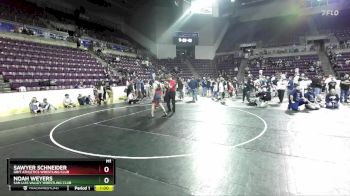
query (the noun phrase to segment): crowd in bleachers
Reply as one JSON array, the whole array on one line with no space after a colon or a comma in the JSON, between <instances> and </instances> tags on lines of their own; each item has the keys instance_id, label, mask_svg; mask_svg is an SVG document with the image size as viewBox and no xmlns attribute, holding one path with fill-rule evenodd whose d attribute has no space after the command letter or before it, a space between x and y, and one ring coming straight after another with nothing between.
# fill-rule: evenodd
<instances>
[{"instance_id":1,"label":"crowd in bleachers","mask_svg":"<svg viewBox=\"0 0 350 196\"><path fill-rule=\"evenodd\" d=\"M232 78L237 76L239 69L241 61L241 58L235 58L235 56L233 55L220 55L222 56L217 56L214 60L214 61L216 64L218 75L222 75L223 77L227 77Z\"/></svg>"},{"instance_id":2,"label":"crowd in bleachers","mask_svg":"<svg viewBox=\"0 0 350 196\"><path fill-rule=\"evenodd\" d=\"M345 74L350 72L350 52L343 52L335 50L332 46L329 46L327 49L327 54L332 67L338 76L342 76Z\"/></svg>"},{"instance_id":3,"label":"crowd in bleachers","mask_svg":"<svg viewBox=\"0 0 350 196\"><path fill-rule=\"evenodd\" d=\"M258 55L250 57L245 72L245 79L238 81L237 76L242 58L234 55L224 55L218 56L213 60L200 60L183 58L165 59L154 59L117 55L104 53L100 50L97 55L109 65L105 67L86 51L65 47L42 44L5 38L0 38L0 71L5 81L10 83L11 89L25 91L94 87L94 97L79 95L78 100L79 105L100 104L108 99L106 95L112 97L110 85L126 85L127 99L133 103L150 96L150 90L156 78L162 80L172 75L187 89L187 93L196 93L192 87L196 85L202 88L202 96L212 96L216 101L228 96L237 95L239 87L243 93L243 99L260 106L274 97L283 98L282 91L287 89L291 110L296 109L293 104L307 104L311 108L318 108L315 104L311 107L310 94L314 93L318 98L320 88L328 88L325 92L330 95L339 96L339 101L345 101L349 93L343 88L348 84L344 81L340 95L330 90L327 86L335 80L323 75L321 63L317 55L307 55L275 57L262 57L268 53L268 50L263 51ZM236 42L246 42L264 40L263 46L267 47L289 45L275 53L289 53L315 51L313 47L301 49L296 46L300 36L309 31L305 26L297 24L285 24L279 28L285 27L290 30L290 34L283 34L279 31L271 33L270 29L280 23L289 19L289 17L267 19L259 21L247 22L238 28L232 25L224 39L232 38L232 42L223 42L218 51L222 50L231 49ZM31 3L21 5L19 1L8 2L4 4L0 3L0 18L41 27L45 27L45 20L57 20L42 9ZM334 70L345 81L349 80L346 74L350 71L350 53L336 52L335 47L327 47L327 53ZM110 31L94 31L97 29L89 29L79 28L80 33L87 34L99 40L105 40L132 46L133 43L126 41L128 37L121 33ZM340 28L330 25L333 19L320 22L316 16L316 27L320 29L334 27L332 31L341 43L336 47L342 49L350 47L349 32L346 28ZM51 107L49 103L44 104L45 100L38 105L38 101L33 98L31 109L37 106L37 110L43 112L47 106ZM73 101L67 96L64 102L64 107L74 107ZM31 35L31 31L24 27L19 32ZM256 99L250 99L250 92L255 92ZM262 31L249 31L256 28L261 27ZM300 102L295 100L295 95L300 97ZM238 32L245 37L236 36ZM293 80L293 86L287 85ZM247 31L248 36L241 31ZM302 97L298 95L300 90ZM308 89L311 84L312 90Z\"/></svg>"},{"instance_id":4,"label":"crowd in bleachers","mask_svg":"<svg viewBox=\"0 0 350 196\"><path fill-rule=\"evenodd\" d=\"M46 16L43 9L39 9L39 8L35 6L35 4L24 1L12 0L5 0L1 2L0 3L0 18L25 24L42 27L46 27L45 23L40 19Z\"/></svg>"},{"instance_id":5,"label":"crowd in bleachers","mask_svg":"<svg viewBox=\"0 0 350 196\"><path fill-rule=\"evenodd\" d=\"M275 57L266 58L262 56L255 56L249 59L248 65L245 71L245 77L237 86L242 88L243 102L248 101L248 104L261 107L267 107L267 103L278 98L277 102L282 103L286 93L289 103L287 108L295 111L300 110L300 106L304 104L307 109L314 110L324 107L332 109L339 108L341 102L348 103L350 82L348 72L344 72L344 75L336 80L336 76L324 76L317 55L305 55L303 56Z\"/></svg>"},{"instance_id":6,"label":"crowd in bleachers","mask_svg":"<svg viewBox=\"0 0 350 196\"><path fill-rule=\"evenodd\" d=\"M195 59L191 59L190 62L191 65L200 77L213 77L217 76L217 69L215 65L212 60L205 60Z\"/></svg>"},{"instance_id":7,"label":"crowd in bleachers","mask_svg":"<svg viewBox=\"0 0 350 196\"><path fill-rule=\"evenodd\" d=\"M296 67L303 73L311 77L318 75L322 75L323 74L321 66L321 62L319 60L317 55L303 55L301 56L295 56L275 57L271 57L265 58L262 56L255 56L251 58L248 63L249 66L246 71L253 75L258 75L259 70L263 70L266 75L270 76L277 73L281 72L289 74L293 74Z\"/></svg>"},{"instance_id":8,"label":"crowd in bleachers","mask_svg":"<svg viewBox=\"0 0 350 196\"><path fill-rule=\"evenodd\" d=\"M156 64L160 66L162 70L169 70L176 71L179 77L181 77L187 79L191 78L193 76L193 72L192 74L191 71L185 64L183 60L179 58L172 59L168 58L170 59L160 59L156 60Z\"/></svg>"},{"instance_id":9,"label":"crowd in bleachers","mask_svg":"<svg viewBox=\"0 0 350 196\"><path fill-rule=\"evenodd\" d=\"M5 0L0 2L0 19L3 19L23 24L23 28L14 30L18 33L28 34L31 35L30 30L26 28L26 25L51 29L57 30L70 31L75 31L73 36L79 37L83 36L87 36L103 41L116 44L123 46L123 51L136 52L136 48L143 48L131 39L126 35L120 31L107 28L107 27L102 28L102 26L98 24L86 22L77 22L75 17L71 15L55 10L48 8L42 8L33 3L25 1L15 0ZM73 29L69 28L64 30L64 25L70 25L74 27ZM66 40L75 42L77 40L70 37ZM105 46L110 49L112 48L109 43Z\"/></svg>"}]
</instances>

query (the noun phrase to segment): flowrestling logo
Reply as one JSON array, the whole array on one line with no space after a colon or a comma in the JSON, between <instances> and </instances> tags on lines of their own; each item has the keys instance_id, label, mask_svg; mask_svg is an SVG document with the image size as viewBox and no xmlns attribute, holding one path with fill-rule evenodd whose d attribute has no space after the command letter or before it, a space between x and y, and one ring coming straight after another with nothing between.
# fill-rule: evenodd
<instances>
[{"instance_id":1,"label":"flowrestling logo","mask_svg":"<svg viewBox=\"0 0 350 196\"><path fill-rule=\"evenodd\" d=\"M338 16L340 14L339 10L322 10L322 16Z\"/></svg>"}]
</instances>

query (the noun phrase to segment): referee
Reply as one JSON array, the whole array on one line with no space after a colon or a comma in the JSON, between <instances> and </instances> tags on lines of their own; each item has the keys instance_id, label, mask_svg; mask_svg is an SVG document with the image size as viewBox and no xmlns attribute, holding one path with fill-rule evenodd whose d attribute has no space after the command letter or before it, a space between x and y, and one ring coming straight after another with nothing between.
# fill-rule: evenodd
<instances>
[{"instance_id":1,"label":"referee","mask_svg":"<svg viewBox=\"0 0 350 196\"><path fill-rule=\"evenodd\" d=\"M175 113L175 105L176 89L176 81L171 78L173 77L170 77L169 80L169 84L168 97L166 101L167 103L168 112L172 112L171 111ZM170 100L172 104L172 111L170 105L170 104Z\"/></svg>"}]
</instances>

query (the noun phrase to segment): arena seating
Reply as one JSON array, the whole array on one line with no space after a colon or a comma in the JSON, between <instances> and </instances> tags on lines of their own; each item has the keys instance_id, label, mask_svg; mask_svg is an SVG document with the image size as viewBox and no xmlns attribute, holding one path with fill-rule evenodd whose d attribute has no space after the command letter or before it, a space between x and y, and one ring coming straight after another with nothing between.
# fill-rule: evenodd
<instances>
[{"instance_id":1,"label":"arena seating","mask_svg":"<svg viewBox=\"0 0 350 196\"><path fill-rule=\"evenodd\" d=\"M0 3L0 18L8 20L26 24L42 27L46 27L46 25L39 19L44 17L44 9L39 8L34 4L26 1L12 0L2 0Z\"/></svg>"},{"instance_id":2,"label":"arena seating","mask_svg":"<svg viewBox=\"0 0 350 196\"><path fill-rule=\"evenodd\" d=\"M232 55L227 55L223 56L220 56L215 59L217 68L221 75L225 75L231 78L237 76L238 72L239 71L235 71L235 67L239 68L241 62L241 58L234 58L234 56Z\"/></svg>"},{"instance_id":3,"label":"arena seating","mask_svg":"<svg viewBox=\"0 0 350 196\"><path fill-rule=\"evenodd\" d=\"M24 2L20 0L3 0L4 2L0 1L0 19L3 19L16 22L34 26L39 27L47 28L51 29L56 27L50 22L54 22L60 24L67 24L75 26L74 17L73 15L66 14L66 13L51 9L44 9L40 7L33 3L28 2ZM77 34L84 35L100 40L125 46L124 51L134 51L133 48L143 48L128 36L120 31L115 29L109 29L98 24L86 22L81 24L84 31L76 31Z\"/></svg>"},{"instance_id":4,"label":"arena seating","mask_svg":"<svg viewBox=\"0 0 350 196\"><path fill-rule=\"evenodd\" d=\"M346 41L350 40L350 29L343 29L345 30L340 30L336 32L335 31L335 36L337 37L339 41Z\"/></svg>"},{"instance_id":5,"label":"arena seating","mask_svg":"<svg viewBox=\"0 0 350 196\"><path fill-rule=\"evenodd\" d=\"M138 76L141 80L146 80L150 79L151 73L151 69L147 67L144 65L142 65L141 60L134 57L123 56L119 56L114 54L105 54L103 58L105 61L109 63L109 65L117 71L123 73L129 73L126 75L128 75L132 76L132 72L136 74L133 76ZM113 81L119 78L115 73L112 77L112 81Z\"/></svg>"},{"instance_id":6,"label":"arena seating","mask_svg":"<svg viewBox=\"0 0 350 196\"><path fill-rule=\"evenodd\" d=\"M263 70L264 71L264 75L270 76L278 73L281 72L289 74L294 74L294 72L295 68L299 68L300 73L303 73L310 77L317 75L316 71L311 72L310 70L309 72L309 64L315 62L317 62L319 59L317 55L304 55L299 57L295 56L276 57L272 57L265 60L265 66L259 67L257 67L255 63L250 66L250 71L253 76L257 76L259 74L259 70ZM272 66L273 62L277 62L275 61L289 62L290 66ZM320 65L320 73L317 74L322 74L322 70Z\"/></svg>"},{"instance_id":7,"label":"arena seating","mask_svg":"<svg viewBox=\"0 0 350 196\"><path fill-rule=\"evenodd\" d=\"M201 77L212 77L217 76L217 70L215 65L214 65L212 60L208 60L191 59L189 62L194 70L196 71L200 78ZM182 72L177 75L185 79L190 79L190 78L195 75L191 72L191 69L187 66L183 60L179 59L161 59L157 60L157 65L165 66L168 70L172 70L176 67Z\"/></svg>"},{"instance_id":8,"label":"arena seating","mask_svg":"<svg viewBox=\"0 0 350 196\"><path fill-rule=\"evenodd\" d=\"M287 46L299 43L299 36L304 35L310 31L307 26L300 23L294 22L290 22L298 20L293 16L288 16L286 17L282 17L266 19L255 21L246 22L235 25L231 25L225 35L224 40L230 40L228 41L223 41L219 47L218 52L223 52L232 51L239 48L239 44L245 43L258 42L262 41L263 47Z\"/></svg>"},{"instance_id":9,"label":"arena seating","mask_svg":"<svg viewBox=\"0 0 350 196\"><path fill-rule=\"evenodd\" d=\"M72 88L80 82L83 81L85 85L90 85L105 78L105 68L90 55L82 50L65 47L42 44L24 41L14 40L6 38L0 38L0 70L5 80L10 82L12 89L16 89L21 86L25 86L28 91L41 89L40 88L39 82L48 81L56 81L56 86L45 87L47 89L59 89Z\"/></svg>"},{"instance_id":10,"label":"arena seating","mask_svg":"<svg viewBox=\"0 0 350 196\"><path fill-rule=\"evenodd\" d=\"M158 66L166 66L164 67L168 70L174 70L175 66L176 67L181 71L178 75L180 77L185 78L183 79L188 79L192 77L193 75L187 65L180 59L158 59L156 62Z\"/></svg>"},{"instance_id":11,"label":"arena seating","mask_svg":"<svg viewBox=\"0 0 350 196\"><path fill-rule=\"evenodd\" d=\"M217 76L217 70L215 65L214 65L212 60L203 60L193 59L190 61L192 66L200 77L212 77Z\"/></svg>"},{"instance_id":12,"label":"arena seating","mask_svg":"<svg viewBox=\"0 0 350 196\"><path fill-rule=\"evenodd\" d=\"M345 61L350 59L350 53L348 52L341 52L339 56L338 55L336 59L337 63L337 64L341 64L342 66L343 67L338 67L338 66L333 68L336 73L336 75L340 76L346 73L350 73L350 65L345 63Z\"/></svg>"}]
</instances>

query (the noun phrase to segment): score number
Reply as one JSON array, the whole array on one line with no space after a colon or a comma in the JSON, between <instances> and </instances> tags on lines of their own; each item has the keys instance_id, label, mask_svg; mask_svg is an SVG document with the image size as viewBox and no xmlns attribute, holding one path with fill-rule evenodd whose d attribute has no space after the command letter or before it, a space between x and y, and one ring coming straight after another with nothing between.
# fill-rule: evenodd
<instances>
[{"instance_id":1,"label":"score number","mask_svg":"<svg viewBox=\"0 0 350 196\"><path fill-rule=\"evenodd\" d=\"M109 173L110 171L110 167L108 166L104 166L103 169L104 174L105 173ZM107 184L110 182L110 178L109 177L105 177L103 180L104 183Z\"/></svg>"},{"instance_id":2,"label":"score number","mask_svg":"<svg viewBox=\"0 0 350 196\"><path fill-rule=\"evenodd\" d=\"M322 16L338 16L340 14L339 10L322 10Z\"/></svg>"}]
</instances>

